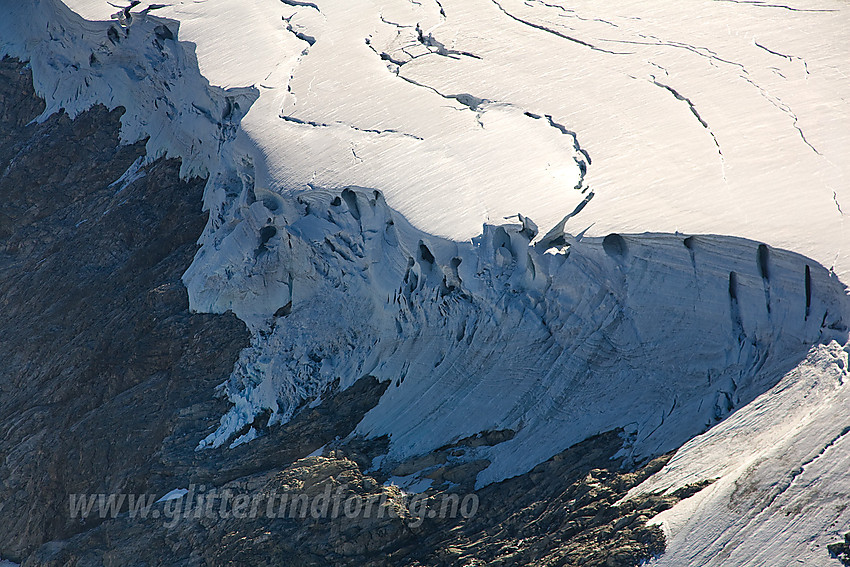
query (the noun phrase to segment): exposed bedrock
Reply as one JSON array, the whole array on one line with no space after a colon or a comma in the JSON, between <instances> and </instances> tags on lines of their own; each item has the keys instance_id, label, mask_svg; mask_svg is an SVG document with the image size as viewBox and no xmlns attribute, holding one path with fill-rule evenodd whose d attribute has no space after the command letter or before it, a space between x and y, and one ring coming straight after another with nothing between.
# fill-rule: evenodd
<instances>
[{"instance_id":1,"label":"exposed bedrock","mask_svg":"<svg viewBox=\"0 0 850 567\"><path fill-rule=\"evenodd\" d=\"M65 538L87 527L68 517L69 493L157 491L170 482L160 463L165 439L177 446L204 432L206 423L197 417L217 410L212 390L230 371L236 356L248 340L244 325L231 315L188 314L186 292L179 279L196 250L195 242L207 219L199 207L204 180L179 181L179 161L159 160L144 169L136 181L125 186L112 184L144 153L144 144L118 144L119 119L123 111L96 106L72 120L60 112L40 124L29 122L43 110L44 102L34 96L29 70L16 60L4 59L0 63L0 295L3 304L0 319L0 467L0 556L15 558L46 540Z\"/></svg>"}]
</instances>

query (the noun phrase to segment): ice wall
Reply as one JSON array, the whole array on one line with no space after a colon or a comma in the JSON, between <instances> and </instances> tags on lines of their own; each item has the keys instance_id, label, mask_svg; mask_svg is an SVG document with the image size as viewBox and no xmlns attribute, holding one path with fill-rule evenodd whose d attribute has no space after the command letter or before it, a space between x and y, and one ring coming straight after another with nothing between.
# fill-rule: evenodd
<instances>
[{"instance_id":1,"label":"ice wall","mask_svg":"<svg viewBox=\"0 0 850 567\"><path fill-rule=\"evenodd\" d=\"M379 191L353 187L340 192L313 190L297 197L297 219L273 210L279 203L257 200L243 208L246 218L213 249L202 250L185 279L199 310L232 310L254 318L256 335L224 389L235 405L201 447L229 442L266 410L273 410L271 423L287 419L302 402L315 397L337 378L343 388L367 374L393 384L357 429L363 435L392 437L384 467L483 431L513 429L515 438L471 455L493 461L478 477L481 484L518 474L588 436L622 426L629 433L623 450L637 460L676 448L770 388L804 359L813 344L833 340L847 342L845 287L834 275L805 257L751 241L719 236L653 235L610 235L604 238L579 238L557 231L540 238L532 221L520 216L517 223L486 227L473 243L458 243L422 234L387 206Z\"/></svg>"}]
</instances>

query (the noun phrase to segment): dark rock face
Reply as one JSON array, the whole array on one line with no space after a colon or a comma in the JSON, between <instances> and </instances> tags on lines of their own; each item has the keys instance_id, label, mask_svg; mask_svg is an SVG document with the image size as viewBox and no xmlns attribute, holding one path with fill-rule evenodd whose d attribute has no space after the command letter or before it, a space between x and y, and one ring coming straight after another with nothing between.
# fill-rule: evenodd
<instances>
[{"instance_id":1,"label":"dark rock face","mask_svg":"<svg viewBox=\"0 0 850 567\"><path fill-rule=\"evenodd\" d=\"M0 554L18 558L45 541L64 538L88 527L68 517L68 494L79 492L159 490L160 479L152 476L164 439L173 434L182 414L195 412L197 400L213 400L213 388L229 374L240 349L247 344L247 331L234 316L190 315L181 275L191 260L206 217L199 211L204 180L179 181L179 162L160 160L146 169L146 176L118 192L118 186L111 186L144 151L144 143L122 146L117 142L121 111L95 107L71 121L66 114L54 115L42 124L28 124L44 107L34 95L29 72L18 62L4 58L0 67L0 314L0 533L5 534ZM194 421L195 430L182 432L195 442L213 423Z\"/></svg>"},{"instance_id":2,"label":"dark rock face","mask_svg":"<svg viewBox=\"0 0 850 567\"><path fill-rule=\"evenodd\" d=\"M616 503L627 491L664 466L669 457L662 457L631 473L619 470L620 462L609 457L622 445L622 437L614 432L588 440L543 463L527 474L483 488L476 495L479 506L469 518L461 514L431 517L429 511L441 511L452 494L428 490L418 506L395 487L382 486L383 479L363 472L364 467L346 456L346 446L330 451L326 457L306 457L280 470L250 475L215 488L220 494L227 490L251 500L243 509L242 517L234 517L235 504L222 516L218 500L213 505L216 514L193 517L194 509L204 508L195 495L193 511L172 522L166 504L155 505L147 518L120 516L62 543L43 546L23 566L153 565L167 557L171 565L209 565L366 566L371 567L471 565L632 567L664 550L664 538L659 528L646 526L647 519L702 488L700 484L669 495L648 495L617 507ZM312 505L322 494L339 495L340 511L351 497L375 503L369 514L312 516L304 507L280 513L280 494L306 495Z\"/></svg>"},{"instance_id":3,"label":"dark rock face","mask_svg":"<svg viewBox=\"0 0 850 567\"><path fill-rule=\"evenodd\" d=\"M830 556L841 561L842 565L850 565L850 531L844 537L844 542L835 543L828 546L828 552Z\"/></svg>"},{"instance_id":4,"label":"dark rock face","mask_svg":"<svg viewBox=\"0 0 850 567\"><path fill-rule=\"evenodd\" d=\"M365 472L388 441L347 438L364 414L376 405L387 386L367 375L342 393L331 388L317 407L306 406L285 426L254 425L264 435L243 446L195 452L196 444L216 427L228 404L214 394L249 338L244 326L233 315L191 315L180 277L191 261L206 219L200 211L204 179L179 180L179 161L156 160L133 182L113 184L144 151L144 143L120 146L118 136L121 111L95 107L72 120L61 113L40 124L30 123L45 107L33 92L30 73L19 61L3 59L0 68L0 472L0 556L23 561L25 566L184 565L392 566L397 565L533 565L631 566L663 550L663 534L646 520L697 489L699 485L669 496L649 496L617 506L620 498L667 462L665 456L629 473L613 458L624 439L616 431L585 441L522 475L477 491L477 512L467 517L417 515L408 498L380 473ZM262 511L275 493L299 493L313 499L327 490L382 502L387 514L306 517L205 515L164 522L169 503L155 504L148 518L130 517L126 502L117 518L71 518L70 494L146 494L155 497L190 483L203 484L207 494L228 491L260 499ZM452 467L452 455L466 447L503 442L514 435L510 430L479 435L422 458L435 465L422 510L437 509L445 499L471 490L483 460ZM304 457L324 445L326 456ZM425 465L410 462L406 475Z\"/></svg>"}]
</instances>

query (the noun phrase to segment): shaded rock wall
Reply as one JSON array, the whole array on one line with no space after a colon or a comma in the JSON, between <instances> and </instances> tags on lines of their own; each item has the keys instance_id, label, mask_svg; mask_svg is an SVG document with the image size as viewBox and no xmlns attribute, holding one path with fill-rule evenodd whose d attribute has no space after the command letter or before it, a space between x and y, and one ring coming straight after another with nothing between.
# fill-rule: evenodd
<instances>
[{"instance_id":1,"label":"shaded rock wall","mask_svg":"<svg viewBox=\"0 0 850 567\"><path fill-rule=\"evenodd\" d=\"M182 415L205 414L195 410L213 399L213 388L227 376L239 351L248 341L244 326L234 316L190 315L180 276L191 261L206 219L200 207L204 179L179 180L179 162L160 160L144 169L144 177L122 189L112 185L144 151L144 144L119 145L118 134L121 111L96 106L72 121L64 114L55 114L42 123L30 123L44 108L33 92L30 74L20 62L5 58L0 65L0 340L0 524L2 556L19 556L44 541L67 537L87 526L69 521L67 494L77 492L158 490L164 479L151 477L163 440L173 433ZM193 443L209 424L196 419L192 424Z\"/></svg>"}]
</instances>

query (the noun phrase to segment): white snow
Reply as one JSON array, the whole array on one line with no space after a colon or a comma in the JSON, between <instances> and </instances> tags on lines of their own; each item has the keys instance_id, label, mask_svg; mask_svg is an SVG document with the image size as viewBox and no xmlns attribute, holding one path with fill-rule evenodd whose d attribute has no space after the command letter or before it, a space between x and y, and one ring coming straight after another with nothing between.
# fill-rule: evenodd
<instances>
[{"instance_id":1,"label":"white snow","mask_svg":"<svg viewBox=\"0 0 850 567\"><path fill-rule=\"evenodd\" d=\"M842 540L850 525L850 508L846 499L850 491L850 416L850 392L847 359L849 349L833 343L819 346L777 386L706 433L685 444L664 469L632 493L669 490L706 478L718 478L711 487L656 517L668 536L668 551L651 565L814 565L837 565L826 551L826 545Z\"/></svg>"},{"instance_id":2,"label":"white snow","mask_svg":"<svg viewBox=\"0 0 850 567\"><path fill-rule=\"evenodd\" d=\"M173 489L156 501L156 503L159 503L172 500L179 499L185 495L190 491L187 489Z\"/></svg>"},{"instance_id":3,"label":"white snow","mask_svg":"<svg viewBox=\"0 0 850 567\"><path fill-rule=\"evenodd\" d=\"M271 425L287 420L302 401L317 398L337 379L344 389L366 374L391 382L385 394L357 427L358 435L391 437L383 468L487 430L514 429L512 440L471 450L468 456L492 462L478 477L478 486L517 475L592 434L623 427L625 456L636 461L686 445L639 490L660 490L717 476L715 485L659 516L671 546L658 565L826 564L825 546L847 529L847 366L850 260L845 218L850 197L850 108L846 102L850 11L839 0L780 2L636 0L602 5L584 0L562 5L534 0L316 1L316 6L292 6L278 0L177 2L148 12L143 2L124 26L109 18L117 9L97 0L53 0L41 0L2 7L0 51L30 60L37 90L48 101L44 117L63 107L73 116L97 102L126 108L121 135L128 142L148 137L148 157L183 157L183 175L210 174L203 206L211 213L194 262L184 275L193 311L233 312L250 326L253 338L222 389L234 406L198 448L239 445L259 435L253 420L268 410ZM140 172L140 161L115 183L117 192ZM415 474L402 482L420 487Z\"/></svg>"},{"instance_id":4,"label":"white snow","mask_svg":"<svg viewBox=\"0 0 850 567\"><path fill-rule=\"evenodd\" d=\"M324 453L326 446L327 445L323 445L323 446L314 451L308 455L306 456L309 457L315 457L322 456Z\"/></svg>"},{"instance_id":5,"label":"white snow","mask_svg":"<svg viewBox=\"0 0 850 567\"><path fill-rule=\"evenodd\" d=\"M842 71L850 38L847 4L831 0L809 0L791 5L701 0L632 1L603 6L587 0L560 6L535 0L364 1L322 0L313 7L288 5L278 0L197 2L183 0L151 13L181 20L181 39L196 42L200 70L212 83L226 87L256 85L261 97L241 125L263 162L256 172L257 185L285 192L316 186L332 189L355 185L381 189L389 204L423 232L464 241L480 233L482 224L520 212L536 221L544 234L583 198L572 190L577 170L569 136L557 143L559 131L521 113L551 117L574 133L593 160L586 181L598 196L568 228L574 233L591 225L589 236L620 232L689 232L743 236L806 254L845 278L850 266L841 246L849 239L840 203L849 202L850 108L840 94L850 88L850 78ZM68 4L88 19L107 19L116 9L99 0L68 0ZM487 101L473 109L437 93ZM281 115L326 126L315 127L282 120ZM431 48L417 40L416 25L431 42ZM312 46L294 33L316 40Z\"/></svg>"},{"instance_id":6,"label":"white snow","mask_svg":"<svg viewBox=\"0 0 850 567\"><path fill-rule=\"evenodd\" d=\"M129 186L136 181L145 177L145 172L143 168L150 163L146 155L136 159L122 176L111 184L110 187L117 187L116 192L116 196L122 192Z\"/></svg>"},{"instance_id":7,"label":"white snow","mask_svg":"<svg viewBox=\"0 0 850 567\"><path fill-rule=\"evenodd\" d=\"M258 431L254 427L250 427L247 432L237 437L230 443L229 448L232 449L242 444L250 442L258 437Z\"/></svg>"},{"instance_id":8,"label":"white snow","mask_svg":"<svg viewBox=\"0 0 850 567\"><path fill-rule=\"evenodd\" d=\"M433 484L433 480L428 478L421 478L416 475L408 475L406 476L392 476L383 484L386 486L395 486L401 489L406 493L411 494L421 493L426 491Z\"/></svg>"},{"instance_id":9,"label":"white snow","mask_svg":"<svg viewBox=\"0 0 850 567\"><path fill-rule=\"evenodd\" d=\"M201 76L183 71L195 65L194 53L184 44L166 40L152 41L159 21L148 19L137 33L115 32L110 40L109 29L119 29L108 22L89 22L83 20L57 0L37 0L4 5L4 16L0 21L0 52L30 61L36 90L46 100L47 106L40 120L63 108L72 117L96 103L102 103L111 108L122 106L127 110L122 119L121 138L129 143L150 136L147 146L148 158L153 159L164 155L183 158L182 175L204 175L220 160L219 149L233 134L242 109L246 109L257 96L254 88L239 88L228 90L213 87ZM177 22L164 22L158 33L165 35L177 34Z\"/></svg>"}]
</instances>

